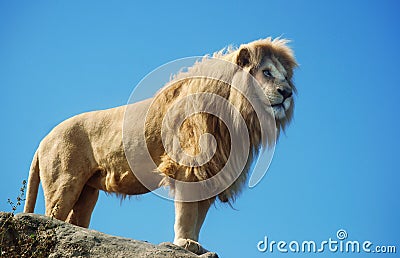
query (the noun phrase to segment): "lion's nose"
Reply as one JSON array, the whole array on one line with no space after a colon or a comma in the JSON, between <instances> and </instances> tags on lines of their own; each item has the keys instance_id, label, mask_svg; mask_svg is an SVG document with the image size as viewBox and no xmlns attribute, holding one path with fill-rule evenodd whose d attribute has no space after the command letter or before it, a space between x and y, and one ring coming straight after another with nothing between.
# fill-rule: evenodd
<instances>
[{"instance_id":1,"label":"lion's nose","mask_svg":"<svg viewBox=\"0 0 400 258\"><path fill-rule=\"evenodd\" d=\"M277 91L282 95L284 99L286 99L292 96L292 90L287 88L278 88Z\"/></svg>"}]
</instances>

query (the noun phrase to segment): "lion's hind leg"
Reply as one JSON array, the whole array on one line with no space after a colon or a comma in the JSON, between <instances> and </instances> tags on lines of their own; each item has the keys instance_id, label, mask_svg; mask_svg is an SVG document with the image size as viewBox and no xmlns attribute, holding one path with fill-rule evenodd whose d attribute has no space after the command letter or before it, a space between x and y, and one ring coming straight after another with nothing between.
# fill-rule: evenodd
<instances>
[{"instance_id":1,"label":"lion's hind leg","mask_svg":"<svg viewBox=\"0 0 400 258\"><path fill-rule=\"evenodd\" d=\"M52 174L48 173L49 169L50 168L46 168L41 171L42 185L45 198L46 216L54 217L59 220L65 221L77 202L84 191L84 188L87 180L82 175L76 176L72 175L55 170ZM58 175L58 177L54 177L54 175Z\"/></svg>"},{"instance_id":2,"label":"lion's hind leg","mask_svg":"<svg viewBox=\"0 0 400 258\"><path fill-rule=\"evenodd\" d=\"M66 220L68 222L75 225L87 228L89 225L92 213L98 199L99 194L99 190L89 186L85 185L76 203L75 203Z\"/></svg>"},{"instance_id":3,"label":"lion's hind leg","mask_svg":"<svg viewBox=\"0 0 400 258\"><path fill-rule=\"evenodd\" d=\"M79 198L84 184L83 183L81 187L79 183L72 183L72 178L71 181L67 180L65 181L69 183L60 184L54 183L52 184L44 180L43 187L45 197L46 209L45 215L64 221L66 220L70 212Z\"/></svg>"}]
</instances>

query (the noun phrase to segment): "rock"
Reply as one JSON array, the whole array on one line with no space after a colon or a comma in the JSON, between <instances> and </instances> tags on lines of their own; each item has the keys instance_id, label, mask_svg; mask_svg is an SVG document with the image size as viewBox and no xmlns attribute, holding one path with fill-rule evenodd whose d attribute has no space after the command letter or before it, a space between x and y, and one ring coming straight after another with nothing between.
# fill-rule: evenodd
<instances>
[{"instance_id":1,"label":"rock","mask_svg":"<svg viewBox=\"0 0 400 258\"><path fill-rule=\"evenodd\" d=\"M199 256L188 251L171 243L162 243L157 245L146 242L120 237L108 235L97 231L79 227L74 225L41 215L20 213L14 216L10 213L6 213L0 212L0 257L50 257L54 258L63 257L136 257L152 257L156 258L160 257L193 258L212 258L219 257L214 253L207 253Z\"/></svg>"}]
</instances>

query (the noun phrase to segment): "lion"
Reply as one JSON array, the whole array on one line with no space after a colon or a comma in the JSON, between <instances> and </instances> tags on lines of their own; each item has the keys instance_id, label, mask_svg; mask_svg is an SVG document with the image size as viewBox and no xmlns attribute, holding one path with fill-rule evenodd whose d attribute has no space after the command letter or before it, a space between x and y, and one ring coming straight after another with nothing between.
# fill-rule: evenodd
<instances>
[{"instance_id":1,"label":"lion","mask_svg":"<svg viewBox=\"0 0 400 258\"><path fill-rule=\"evenodd\" d=\"M208 252L198 241L200 230L211 205L218 199L222 202L231 204L243 189L252 163L261 147L279 137L279 132L286 128L293 116L295 87L293 81L293 72L297 65L293 52L286 44L290 41L279 38L273 39L269 37L244 44L237 48L230 47L214 53L212 57L206 56L187 70L179 73L152 98L115 108L79 114L60 123L41 141L35 153L29 172L28 186L24 212L30 213L34 212L39 184L41 180L45 199L45 215L83 227L88 227L92 212L96 204L100 190L110 193L114 193L122 197L147 193L161 186L171 186L171 192L176 192L175 205L174 244L197 254ZM216 186L228 180L227 187L221 191L211 192L211 196L201 195L196 199L184 198L190 195L190 189L181 191L176 185L180 182L203 182L216 177L228 162L230 156L234 158L227 170L236 171L234 176L222 176L220 181L213 181ZM232 118L232 126L207 112L194 112L190 116L183 115L185 104L179 104L182 99L196 96L198 106L215 105L226 100L233 106L235 110L222 114ZM241 151L233 151L232 143L234 137L241 137L243 130L239 128L240 121L244 122L249 136L249 145L239 146ZM206 163L192 162L193 158L198 156L207 149L203 139L214 151L206 157ZM262 122L270 123L271 119L276 133L267 133L268 138L262 137ZM172 108L175 115L185 119L176 127L176 120L166 121ZM146 185L139 177L139 173L154 179ZM209 102L195 94L212 95L216 98ZM177 146L184 151L180 158L174 157ZM200 137L206 134L212 134L214 138L207 142L208 137ZM137 156L132 159L128 158L127 152ZM151 162L143 158L146 154L151 157ZM178 144L173 143L174 136L178 137ZM248 81L252 79L257 82L255 86ZM262 110L261 114L256 112L257 108ZM145 141L139 139L139 133ZM245 164L240 167L236 163Z\"/></svg>"}]
</instances>

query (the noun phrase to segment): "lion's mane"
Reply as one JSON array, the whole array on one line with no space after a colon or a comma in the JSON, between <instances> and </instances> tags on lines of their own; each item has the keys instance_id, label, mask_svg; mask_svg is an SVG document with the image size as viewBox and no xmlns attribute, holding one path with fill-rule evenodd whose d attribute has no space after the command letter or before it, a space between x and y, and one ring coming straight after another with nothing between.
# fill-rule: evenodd
<instances>
[{"instance_id":1,"label":"lion's mane","mask_svg":"<svg viewBox=\"0 0 400 258\"><path fill-rule=\"evenodd\" d=\"M292 118L293 110L293 105L286 112L285 119L275 119L265 106L267 104L262 101L260 89L256 87L249 87L249 81L254 73L265 59L274 56L287 70L290 86L296 91L292 81L293 69L297 65L291 49L287 46L288 40L267 38L243 45L238 48L229 47L215 53L210 57L206 56L190 68L174 76L170 83L158 92L149 111L146 123L146 136L151 137L158 134L158 145L163 146L161 135L161 124L167 112L180 100L197 93L206 93L215 94L229 101L240 113L246 124L247 132L240 131L236 125L241 120L233 116L234 130L228 130L227 125L216 116L206 113L197 113L190 116L182 123L178 132L181 146L189 155L198 155L201 151L199 139L202 134L209 133L213 135L218 145L213 156L207 163L200 166L189 166L181 164L170 156L164 148L157 171L165 176L163 184L172 186L169 179L171 178L182 181L193 182L205 180L214 176L222 169L227 162L229 155L233 155L234 163L229 169L240 169L240 174L229 188L217 195L222 202L234 201L236 196L240 193L247 179L250 167L261 147L273 143ZM250 148L243 147L231 154L231 137L240 137L244 133L249 134ZM266 140L261 138L261 123L273 124L278 133L267 132ZM247 158L243 170L235 166L243 157ZM256 115L255 106L261 107L265 112L261 117ZM242 49L246 49L245 56L249 65L242 64ZM202 105L214 105L215 103L203 102ZM159 159L154 153L154 159ZM252 99L245 98L252 95ZM148 128L152 128L150 132Z\"/></svg>"}]
</instances>

